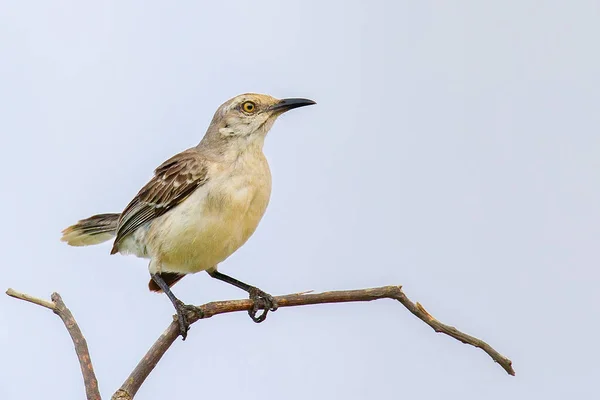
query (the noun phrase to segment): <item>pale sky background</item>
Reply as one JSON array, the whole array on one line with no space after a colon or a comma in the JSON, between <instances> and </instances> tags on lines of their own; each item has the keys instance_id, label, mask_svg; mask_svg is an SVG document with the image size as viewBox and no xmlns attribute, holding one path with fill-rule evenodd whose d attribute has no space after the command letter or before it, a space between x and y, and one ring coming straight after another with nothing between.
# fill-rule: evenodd
<instances>
[{"instance_id":1,"label":"pale sky background","mask_svg":"<svg viewBox=\"0 0 600 400\"><path fill-rule=\"evenodd\" d=\"M3 229L1 285L46 298L58 290L76 317L88 341L103 395L108 399L171 320L173 309L166 296L148 293L146 260L108 254L111 245L75 249L59 242L60 230L79 219L99 212L119 212L164 159L199 142L216 108L228 98L247 91L314 99L318 105L289 113L274 125L265 148L273 174L273 195L265 217L252 239L219 269L274 294L402 284L409 298L420 302L439 319L485 340L514 361L517 377L510 377L483 352L433 332L400 305L387 299L367 304L329 305L279 310L258 326L243 313L220 316L193 325L187 342L177 341L142 387L138 399L198 398L215 399L397 398L528 399L590 398L600 374L599 316L600 164L600 4L596 1L286 1L160 2L1 1L0 10L0 113ZM82 399L83 385L73 345L60 319L45 309L0 296L0 399ZM184 302L195 303L244 297L244 292L200 274L185 279L173 289Z\"/></svg>"}]
</instances>

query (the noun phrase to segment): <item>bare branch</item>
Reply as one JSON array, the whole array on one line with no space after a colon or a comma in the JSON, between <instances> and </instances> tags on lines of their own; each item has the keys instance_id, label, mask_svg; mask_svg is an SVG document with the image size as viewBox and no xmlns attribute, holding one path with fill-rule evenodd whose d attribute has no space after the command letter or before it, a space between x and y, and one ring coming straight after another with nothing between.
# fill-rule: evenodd
<instances>
[{"instance_id":1,"label":"bare branch","mask_svg":"<svg viewBox=\"0 0 600 400\"><path fill-rule=\"evenodd\" d=\"M178 321L174 320L148 351L116 393L112 396L112 400L131 400L135 395L147 377L180 334ZM196 322L198 319L196 315L190 322Z\"/></svg>"},{"instance_id":2,"label":"bare branch","mask_svg":"<svg viewBox=\"0 0 600 400\"><path fill-rule=\"evenodd\" d=\"M27 294L16 291L10 287L6 292L7 295L15 298L39 305L54 311L55 309L55 304L46 300L41 299L31 296Z\"/></svg>"},{"instance_id":3,"label":"bare branch","mask_svg":"<svg viewBox=\"0 0 600 400\"><path fill-rule=\"evenodd\" d=\"M387 298L397 300L413 314L439 333L443 333L463 343L482 349L510 375L516 375L512 365L512 361L500 354L484 341L464 333L451 326L446 325L437 320L418 303L413 303L403 292L401 286L386 286L384 287L357 290L335 291L313 294L294 294L274 297L280 308L287 307L331 303L361 302ZM164 354L179 336L179 326L174 320L154 344L120 388L113 396L111 400L131 400L150 373ZM190 323L220 314L250 310L253 304L252 300L229 300L212 302L196 307L196 312L190 312L187 317Z\"/></svg>"},{"instance_id":4,"label":"bare branch","mask_svg":"<svg viewBox=\"0 0 600 400\"><path fill-rule=\"evenodd\" d=\"M52 302L33 297L23 293L18 292L12 289L7 289L6 294L12 297L30 302L44 307L50 309L61 318L72 339L79 362L84 380L87 400L101 400L97 382L86 341L74 317L63 301L61 297L57 292L51 295Z\"/></svg>"},{"instance_id":5,"label":"bare branch","mask_svg":"<svg viewBox=\"0 0 600 400\"><path fill-rule=\"evenodd\" d=\"M97 381L89 353L86 341L74 317L63 301L61 297L58 293L52 293L51 298L56 307L54 311L63 321L72 339L79 362L84 380L86 395L88 400L101 400Z\"/></svg>"},{"instance_id":6,"label":"bare branch","mask_svg":"<svg viewBox=\"0 0 600 400\"><path fill-rule=\"evenodd\" d=\"M484 341L464 333L454 327L446 325L436 319L419 303L413 303L403 292L401 286L387 286L376 288L342 291L335 291L313 294L306 292L275 297L280 308L307 305L332 303L361 302L387 298L397 300L413 314L439 333L443 333L461 342L482 349L510 375L515 375L511 360L503 356ZM9 288L6 293L10 296L39 305L52 310L62 319L73 341L80 364L84 380L88 400L100 400L97 381L94 372L86 342L73 316L57 293L52 294L52 302L33 297ZM113 395L112 400L132 400L138 390L165 353L175 341L180 333L178 323L175 319L149 350L117 392ZM196 307L188 313L188 322L193 323L220 314L249 310L254 305L250 299L241 300L219 301L207 303Z\"/></svg>"}]
</instances>

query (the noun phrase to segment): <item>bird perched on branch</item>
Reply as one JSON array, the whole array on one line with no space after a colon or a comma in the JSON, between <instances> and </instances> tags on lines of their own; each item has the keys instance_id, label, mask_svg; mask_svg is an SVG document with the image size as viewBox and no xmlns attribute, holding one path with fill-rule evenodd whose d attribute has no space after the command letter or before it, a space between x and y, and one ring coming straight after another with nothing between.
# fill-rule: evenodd
<instances>
[{"instance_id":1,"label":"bird perched on branch","mask_svg":"<svg viewBox=\"0 0 600 400\"><path fill-rule=\"evenodd\" d=\"M203 138L198 145L173 156L156 168L153 176L121 213L97 214L63 230L62 240L73 246L95 245L115 238L111 253L131 254L149 260L150 281L149 290L158 292L162 291L169 297L177 312L181 334L184 340L190 326L185 315L190 307L175 297L170 287L188 274L205 271L212 277L245 290L254 301L254 307L248 312L255 322L263 322L268 311L276 311L277 305L272 296L262 290L233 278L218 271L217 266L244 244L256 229L267 207L271 191L271 176L268 164L263 152L263 146L266 135L278 117L290 109L316 104L311 99L293 98L280 100L263 94L242 94L227 101L218 108ZM265 310L258 315L260 301Z\"/></svg>"}]
</instances>

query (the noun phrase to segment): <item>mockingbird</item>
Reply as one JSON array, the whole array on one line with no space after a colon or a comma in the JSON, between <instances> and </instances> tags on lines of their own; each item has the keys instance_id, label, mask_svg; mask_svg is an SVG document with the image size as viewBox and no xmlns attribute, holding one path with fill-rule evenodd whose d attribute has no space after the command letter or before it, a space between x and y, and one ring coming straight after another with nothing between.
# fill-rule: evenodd
<instances>
[{"instance_id":1,"label":"mockingbird","mask_svg":"<svg viewBox=\"0 0 600 400\"><path fill-rule=\"evenodd\" d=\"M181 333L184 340L190 327L185 314L192 308L175 297L170 288L187 274L205 271L212 277L245 290L255 302L249 313L254 322L263 322L269 309L275 312L277 305L272 296L261 290L217 271L218 265L244 244L256 229L267 207L271 191L271 176L268 164L262 150L266 135L279 115L292 109L315 104L311 99L293 98L280 100L263 94L242 94L227 101L218 108L203 138L198 145L173 156L158 167L150 181L143 187L121 213L98 214L83 220L63 230L62 240L73 246L95 245L115 238L111 253L132 254L138 257L149 259L150 282L149 289L156 292L164 291L176 309ZM265 310L257 316L261 303Z\"/></svg>"}]
</instances>

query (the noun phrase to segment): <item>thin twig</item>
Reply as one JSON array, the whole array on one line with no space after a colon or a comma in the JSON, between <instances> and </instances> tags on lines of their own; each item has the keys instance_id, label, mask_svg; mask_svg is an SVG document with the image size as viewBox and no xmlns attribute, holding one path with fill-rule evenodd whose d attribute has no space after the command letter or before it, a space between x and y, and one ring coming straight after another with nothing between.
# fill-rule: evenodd
<instances>
[{"instance_id":1,"label":"thin twig","mask_svg":"<svg viewBox=\"0 0 600 400\"><path fill-rule=\"evenodd\" d=\"M88 400L101 400L97 381L89 353L86 341L74 317L63 301L61 297L58 293L52 293L51 298L56 307L54 311L63 321L72 339L79 362L84 380L86 395Z\"/></svg>"},{"instance_id":2,"label":"thin twig","mask_svg":"<svg viewBox=\"0 0 600 400\"><path fill-rule=\"evenodd\" d=\"M27 294L16 291L10 287L6 292L7 295L15 298L39 305L54 311L55 309L55 304L46 300L41 299L31 296Z\"/></svg>"},{"instance_id":3,"label":"thin twig","mask_svg":"<svg viewBox=\"0 0 600 400\"><path fill-rule=\"evenodd\" d=\"M126 380L118 391L113 395L111 400L131 400L135 395L145 380L160 360L165 353L176 340L180 333L178 321L174 320L158 339L151 347ZM199 319L196 317L191 321L195 322Z\"/></svg>"},{"instance_id":4,"label":"thin twig","mask_svg":"<svg viewBox=\"0 0 600 400\"><path fill-rule=\"evenodd\" d=\"M51 295L52 302L33 297L23 293L18 292L12 289L7 289L6 294L12 297L30 302L44 307L50 309L61 318L72 339L82 372L86 393L87 400L101 400L97 381L89 353L86 341L74 317L63 301L61 297L57 292Z\"/></svg>"},{"instance_id":5,"label":"thin twig","mask_svg":"<svg viewBox=\"0 0 600 400\"><path fill-rule=\"evenodd\" d=\"M510 375L516 375L512 365L512 361L500 354L485 342L442 323L429 314L419 303L413 303L403 292L401 286L386 286L378 288L342 291L335 291L313 294L295 294L274 297L280 308L296 306L331 303L360 302L386 298L397 300L403 305L414 315L433 328L436 332L443 333L461 342L482 349ZM174 320L154 344L120 388L113 396L111 400L132 400L140 387L163 355L179 336L179 327ZM188 321L191 323L220 314L250 310L253 304L252 300L229 300L212 302L196 307L197 311L188 313Z\"/></svg>"}]
</instances>

